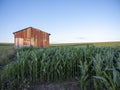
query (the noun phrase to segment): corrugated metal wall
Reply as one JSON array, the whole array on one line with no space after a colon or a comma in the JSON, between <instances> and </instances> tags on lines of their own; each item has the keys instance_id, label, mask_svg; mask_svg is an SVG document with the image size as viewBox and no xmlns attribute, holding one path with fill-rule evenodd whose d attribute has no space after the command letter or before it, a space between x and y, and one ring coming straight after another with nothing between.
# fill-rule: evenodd
<instances>
[{"instance_id":1,"label":"corrugated metal wall","mask_svg":"<svg viewBox=\"0 0 120 90\"><path fill-rule=\"evenodd\" d=\"M31 46L40 47L48 47L49 45L49 36L50 34L43 31L37 30L39 29L31 28L27 28L25 29L14 33L15 43L15 47Z\"/></svg>"}]
</instances>

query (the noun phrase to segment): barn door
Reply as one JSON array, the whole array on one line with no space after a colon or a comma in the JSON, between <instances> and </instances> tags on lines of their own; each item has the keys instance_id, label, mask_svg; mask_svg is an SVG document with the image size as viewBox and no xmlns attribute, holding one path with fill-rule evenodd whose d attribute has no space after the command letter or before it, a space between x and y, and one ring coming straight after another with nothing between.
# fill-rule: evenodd
<instances>
[{"instance_id":1,"label":"barn door","mask_svg":"<svg viewBox=\"0 0 120 90\"><path fill-rule=\"evenodd\" d=\"M30 39L28 39L27 42L27 46L30 46Z\"/></svg>"},{"instance_id":2,"label":"barn door","mask_svg":"<svg viewBox=\"0 0 120 90\"><path fill-rule=\"evenodd\" d=\"M18 46L21 47L23 46L23 38L18 38L18 42L19 42Z\"/></svg>"},{"instance_id":3,"label":"barn door","mask_svg":"<svg viewBox=\"0 0 120 90\"><path fill-rule=\"evenodd\" d=\"M34 38L31 38L30 42L31 46L34 46L35 45Z\"/></svg>"}]
</instances>

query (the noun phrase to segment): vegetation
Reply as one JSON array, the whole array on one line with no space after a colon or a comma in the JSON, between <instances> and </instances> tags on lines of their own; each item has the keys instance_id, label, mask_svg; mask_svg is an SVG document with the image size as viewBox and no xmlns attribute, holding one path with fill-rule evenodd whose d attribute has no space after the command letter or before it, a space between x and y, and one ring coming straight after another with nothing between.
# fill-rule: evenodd
<instances>
[{"instance_id":1,"label":"vegetation","mask_svg":"<svg viewBox=\"0 0 120 90\"><path fill-rule=\"evenodd\" d=\"M0 46L13 46L15 44L13 43L0 43Z\"/></svg>"},{"instance_id":2,"label":"vegetation","mask_svg":"<svg viewBox=\"0 0 120 90\"><path fill-rule=\"evenodd\" d=\"M81 47L82 46L83 47L87 45L91 45L92 46L93 45L97 47L113 47L120 46L120 41L115 41L117 42L96 42L82 43L68 43L54 44L49 45L52 46L70 46Z\"/></svg>"},{"instance_id":3,"label":"vegetation","mask_svg":"<svg viewBox=\"0 0 120 90\"><path fill-rule=\"evenodd\" d=\"M2 46L0 43L0 69L7 64L12 61L13 61L15 56L15 52L13 46L8 46L10 45L6 46L8 45Z\"/></svg>"},{"instance_id":4,"label":"vegetation","mask_svg":"<svg viewBox=\"0 0 120 90\"><path fill-rule=\"evenodd\" d=\"M120 88L120 47L99 47L91 46L87 45L86 47L59 47L39 48L22 48L17 50L15 54L15 56L16 60L6 65L3 69L0 75L0 88L1 90L12 89L10 90L26 88L31 84L34 83L34 84L40 82L50 82L59 81L72 80L74 79L79 81L81 90L119 90Z\"/></svg>"}]
</instances>

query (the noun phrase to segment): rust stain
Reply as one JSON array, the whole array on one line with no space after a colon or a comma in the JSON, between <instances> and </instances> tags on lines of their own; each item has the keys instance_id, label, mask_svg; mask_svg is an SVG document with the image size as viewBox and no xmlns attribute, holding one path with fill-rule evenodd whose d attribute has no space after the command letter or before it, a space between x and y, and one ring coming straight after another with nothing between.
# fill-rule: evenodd
<instances>
[{"instance_id":1,"label":"rust stain","mask_svg":"<svg viewBox=\"0 0 120 90\"><path fill-rule=\"evenodd\" d=\"M49 38L50 34L41 30L31 27L26 28L24 29L13 33L14 35L14 40L16 49L17 48L25 46L29 46L28 47L30 46L37 47L48 47L49 45Z\"/></svg>"}]
</instances>

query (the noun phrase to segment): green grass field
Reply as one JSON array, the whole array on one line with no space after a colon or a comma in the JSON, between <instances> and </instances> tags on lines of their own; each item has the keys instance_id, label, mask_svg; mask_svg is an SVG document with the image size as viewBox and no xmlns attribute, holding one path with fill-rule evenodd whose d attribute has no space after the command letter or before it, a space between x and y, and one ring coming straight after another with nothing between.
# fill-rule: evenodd
<instances>
[{"instance_id":1,"label":"green grass field","mask_svg":"<svg viewBox=\"0 0 120 90\"><path fill-rule=\"evenodd\" d=\"M14 45L11 43L1 43L0 46L0 89L3 90L9 89L14 90L19 89L23 89L32 84L43 82L65 81L73 80L77 80L79 83L80 90L119 90L120 88L120 42L101 42L99 43L77 43L57 44L51 44L50 47L46 48L23 48L16 50L14 49Z\"/></svg>"},{"instance_id":2,"label":"green grass field","mask_svg":"<svg viewBox=\"0 0 120 90\"><path fill-rule=\"evenodd\" d=\"M0 46L13 46L15 44L13 43L0 43Z\"/></svg>"},{"instance_id":3,"label":"green grass field","mask_svg":"<svg viewBox=\"0 0 120 90\"><path fill-rule=\"evenodd\" d=\"M50 44L50 46L79 46L90 45L101 46L99 47L104 46L104 47L115 46L120 46L120 41L116 41L112 42L94 42L86 43L88 42L84 43L62 43L54 44ZM14 46L14 43L0 43L0 46Z\"/></svg>"},{"instance_id":4,"label":"green grass field","mask_svg":"<svg viewBox=\"0 0 120 90\"><path fill-rule=\"evenodd\" d=\"M14 61L12 59L14 58L11 58L15 55L13 55L15 51L14 48L14 43L0 43L0 66L1 68L4 64L5 65L11 61ZM70 46L75 47L84 47L88 45L92 46L93 45L99 47L113 47L120 46L120 42L94 42L90 43L68 43L54 44L50 44L50 47L59 46L63 46L72 47Z\"/></svg>"},{"instance_id":5,"label":"green grass field","mask_svg":"<svg viewBox=\"0 0 120 90\"><path fill-rule=\"evenodd\" d=\"M15 51L12 45L9 46L9 45L2 46L1 44L0 49L0 68L1 68L7 64L14 60L14 53Z\"/></svg>"},{"instance_id":6,"label":"green grass field","mask_svg":"<svg viewBox=\"0 0 120 90\"><path fill-rule=\"evenodd\" d=\"M93 45L99 47L113 47L120 46L120 41L116 41L118 42L98 42L84 43L68 43L54 44L49 45L51 46L80 46Z\"/></svg>"},{"instance_id":7,"label":"green grass field","mask_svg":"<svg viewBox=\"0 0 120 90\"><path fill-rule=\"evenodd\" d=\"M14 61L12 59L14 58L11 58L15 55L13 55L15 51L14 48L14 43L0 43L0 66L1 68L4 64L5 65L11 61ZM70 46L75 47L84 47L88 45L91 46L93 45L99 47L115 47L120 46L120 41L116 42L99 42L85 43L68 43L54 44L50 44L50 47L61 46L63 46L72 47Z\"/></svg>"}]
</instances>

